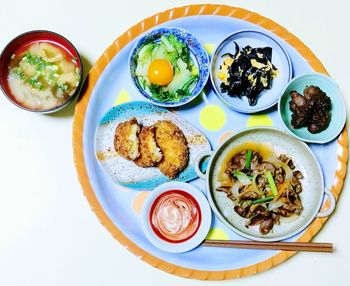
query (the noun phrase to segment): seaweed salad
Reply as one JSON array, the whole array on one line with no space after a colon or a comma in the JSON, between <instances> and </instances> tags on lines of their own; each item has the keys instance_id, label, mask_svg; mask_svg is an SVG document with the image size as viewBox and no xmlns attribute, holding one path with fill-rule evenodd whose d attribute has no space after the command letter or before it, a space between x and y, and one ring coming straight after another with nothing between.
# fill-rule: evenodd
<instances>
[{"instance_id":1,"label":"seaweed salad","mask_svg":"<svg viewBox=\"0 0 350 286\"><path fill-rule=\"evenodd\" d=\"M233 42L235 46L235 54L228 53L222 54L223 61L218 72L218 77L222 82L220 86L221 92L226 93L230 96L234 97L237 96L240 98L244 96L247 97L250 106L256 105L258 96L263 90L271 88L273 79L278 75L278 70L272 63L272 47L261 47L253 48L248 45L241 50L236 42Z\"/></svg>"}]
</instances>

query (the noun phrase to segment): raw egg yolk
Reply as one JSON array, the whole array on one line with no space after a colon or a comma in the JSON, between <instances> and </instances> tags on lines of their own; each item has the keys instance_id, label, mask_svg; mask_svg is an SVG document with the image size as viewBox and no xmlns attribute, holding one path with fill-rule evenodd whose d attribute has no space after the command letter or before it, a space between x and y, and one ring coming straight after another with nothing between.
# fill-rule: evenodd
<instances>
[{"instance_id":1,"label":"raw egg yolk","mask_svg":"<svg viewBox=\"0 0 350 286\"><path fill-rule=\"evenodd\" d=\"M151 83L154 84L161 86L165 86L171 82L173 78L173 70L172 66L168 60L162 59L154 59L150 64L148 70L148 77Z\"/></svg>"}]
</instances>

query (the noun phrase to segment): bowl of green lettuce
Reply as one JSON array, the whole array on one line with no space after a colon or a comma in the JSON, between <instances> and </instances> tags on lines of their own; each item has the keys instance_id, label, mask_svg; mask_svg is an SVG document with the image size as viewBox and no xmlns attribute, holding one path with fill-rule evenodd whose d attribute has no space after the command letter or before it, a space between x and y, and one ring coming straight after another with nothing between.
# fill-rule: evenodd
<instances>
[{"instance_id":1,"label":"bowl of green lettuce","mask_svg":"<svg viewBox=\"0 0 350 286\"><path fill-rule=\"evenodd\" d=\"M162 27L146 33L140 38L132 50L129 60L129 67L132 80L136 88L143 96L156 105L166 107L177 107L188 103L198 96L204 87L209 77L209 69L210 61L207 53L198 39L189 32L183 29Z\"/></svg>"}]
</instances>

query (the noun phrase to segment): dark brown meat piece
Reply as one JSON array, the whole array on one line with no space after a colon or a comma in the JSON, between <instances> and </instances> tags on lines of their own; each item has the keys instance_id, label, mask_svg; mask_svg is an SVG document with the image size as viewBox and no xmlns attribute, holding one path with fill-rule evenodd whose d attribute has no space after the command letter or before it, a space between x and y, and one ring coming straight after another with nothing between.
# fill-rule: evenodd
<instances>
[{"instance_id":1,"label":"dark brown meat piece","mask_svg":"<svg viewBox=\"0 0 350 286\"><path fill-rule=\"evenodd\" d=\"M275 167L272 163L267 162L263 162L257 166L257 170L260 171L264 171L268 170L271 171L272 175L274 173L276 168Z\"/></svg>"},{"instance_id":2,"label":"dark brown meat piece","mask_svg":"<svg viewBox=\"0 0 350 286\"><path fill-rule=\"evenodd\" d=\"M301 193L302 191L302 186L300 181L297 181L299 182L295 185L294 189L297 194Z\"/></svg>"},{"instance_id":3,"label":"dark brown meat piece","mask_svg":"<svg viewBox=\"0 0 350 286\"><path fill-rule=\"evenodd\" d=\"M253 211L251 210L252 215L261 215L267 217L271 216L270 215L270 211L264 207L260 205L257 207L255 207L255 209ZM249 207L252 208L252 207L253 206Z\"/></svg>"},{"instance_id":4,"label":"dark brown meat piece","mask_svg":"<svg viewBox=\"0 0 350 286\"><path fill-rule=\"evenodd\" d=\"M240 196L241 199L246 200L253 200L259 198L259 194L255 193L257 192L251 191L247 191L243 193Z\"/></svg>"},{"instance_id":5,"label":"dark brown meat piece","mask_svg":"<svg viewBox=\"0 0 350 286\"><path fill-rule=\"evenodd\" d=\"M258 214L260 215L257 215L253 217L248 221L247 225L252 226L254 226L260 224L266 220L267 218L268 217Z\"/></svg>"},{"instance_id":6,"label":"dark brown meat piece","mask_svg":"<svg viewBox=\"0 0 350 286\"><path fill-rule=\"evenodd\" d=\"M295 167L292 160L284 154L282 154L277 158L288 165L292 170L296 168Z\"/></svg>"},{"instance_id":7,"label":"dark brown meat piece","mask_svg":"<svg viewBox=\"0 0 350 286\"><path fill-rule=\"evenodd\" d=\"M265 187L266 181L264 176L260 174L260 176L259 174L256 178L256 184L259 189L263 189Z\"/></svg>"},{"instance_id":8,"label":"dark brown meat piece","mask_svg":"<svg viewBox=\"0 0 350 286\"><path fill-rule=\"evenodd\" d=\"M299 181L299 179L303 179L304 178L302 174L298 169L297 171L295 171L293 172L293 176L297 178Z\"/></svg>"},{"instance_id":9,"label":"dark brown meat piece","mask_svg":"<svg viewBox=\"0 0 350 286\"><path fill-rule=\"evenodd\" d=\"M272 218L270 218L266 220L261 223L259 229L260 233L265 235L270 232L271 229L273 228L274 222Z\"/></svg>"},{"instance_id":10,"label":"dark brown meat piece","mask_svg":"<svg viewBox=\"0 0 350 286\"><path fill-rule=\"evenodd\" d=\"M274 224L278 224L279 226L280 222L279 217L276 213L272 212L272 217Z\"/></svg>"},{"instance_id":11,"label":"dark brown meat piece","mask_svg":"<svg viewBox=\"0 0 350 286\"><path fill-rule=\"evenodd\" d=\"M289 162L287 161L290 160L285 154L279 154L281 155L277 158L280 160L285 163Z\"/></svg>"},{"instance_id":12,"label":"dark brown meat piece","mask_svg":"<svg viewBox=\"0 0 350 286\"><path fill-rule=\"evenodd\" d=\"M227 195L231 194L231 187L227 186L219 186L221 187L217 187L216 190L217 191L226 193Z\"/></svg>"},{"instance_id":13,"label":"dark brown meat piece","mask_svg":"<svg viewBox=\"0 0 350 286\"><path fill-rule=\"evenodd\" d=\"M292 160L289 160L287 164L293 171L295 168L294 164Z\"/></svg>"},{"instance_id":14,"label":"dark brown meat piece","mask_svg":"<svg viewBox=\"0 0 350 286\"><path fill-rule=\"evenodd\" d=\"M310 133L318 133L326 129L329 125L331 118L331 99L327 96L325 92L321 90L318 86L307 86L304 90L304 96L295 91L290 91L291 100L289 103L290 110L292 111L291 125L295 128L307 127Z\"/></svg>"},{"instance_id":15,"label":"dark brown meat piece","mask_svg":"<svg viewBox=\"0 0 350 286\"><path fill-rule=\"evenodd\" d=\"M307 101L305 97L301 94L294 90L294 91L289 92L292 99L289 104L290 106L291 111L298 111L299 108L302 107L304 108L307 107Z\"/></svg>"},{"instance_id":16,"label":"dark brown meat piece","mask_svg":"<svg viewBox=\"0 0 350 286\"><path fill-rule=\"evenodd\" d=\"M295 128L299 128L307 126L309 114L309 110L307 102L304 96L300 94L296 91L292 91L290 94L292 99L289 103L290 109L293 113L291 122L293 127Z\"/></svg>"},{"instance_id":17,"label":"dark brown meat piece","mask_svg":"<svg viewBox=\"0 0 350 286\"><path fill-rule=\"evenodd\" d=\"M245 165L246 157L246 151L244 151L237 154L229 161L227 165L227 169L231 171L236 170L240 170L244 169Z\"/></svg>"},{"instance_id":18,"label":"dark brown meat piece","mask_svg":"<svg viewBox=\"0 0 350 286\"><path fill-rule=\"evenodd\" d=\"M275 181L279 184L283 183L285 179L285 170L281 167L277 169L276 168L275 175Z\"/></svg>"},{"instance_id":19,"label":"dark brown meat piece","mask_svg":"<svg viewBox=\"0 0 350 286\"><path fill-rule=\"evenodd\" d=\"M252 155L250 166L251 170L255 170L260 163L262 159L261 155L257 152L253 152Z\"/></svg>"},{"instance_id":20,"label":"dark brown meat piece","mask_svg":"<svg viewBox=\"0 0 350 286\"><path fill-rule=\"evenodd\" d=\"M313 134L318 133L327 128L330 122L331 117L330 113L321 109L317 109L312 115L310 120L310 124L308 126L308 131Z\"/></svg>"},{"instance_id":21,"label":"dark brown meat piece","mask_svg":"<svg viewBox=\"0 0 350 286\"><path fill-rule=\"evenodd\" d=\"M318 86L314 86L313 85L306 87L304 90L304 94L305 98L310 106L311 107L313 107L321 109L330 110L331 108L331 101L324 91L322 91Z\"/></svg>"},{"instance_id":22,"label":"dark brown meat piece","mask_svg":"<svg viewBox=\"0 0 350 286\"><path fill-rule=\"evenodd\" d=\"M235 206L234 209L235 212L242 217L247 218L251 217L250 216L249 208L245 208L245 209L239 206Z\"/></svg>"},{"instance_id":23,"label":"dark brown meat piece","mask_svg":"<svg viewBox=\"0 0 350 286\"><path fill-rule=\"evenodd\" d=\"M293 213L289 210L285 209L284 207L280 207L278 210L278 212L281 216L286 217L290 217Z\"/></svg>"}]
</instances>

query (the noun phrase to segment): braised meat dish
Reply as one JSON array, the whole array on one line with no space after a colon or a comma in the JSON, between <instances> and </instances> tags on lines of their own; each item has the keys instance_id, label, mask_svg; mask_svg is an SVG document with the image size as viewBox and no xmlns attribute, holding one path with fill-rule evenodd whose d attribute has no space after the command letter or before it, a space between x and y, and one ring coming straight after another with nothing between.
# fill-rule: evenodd
<instances>
[{"instance_id":1,"label":"braised meat dish","mask_svg":"<svg viewBox=\"0 0 350 286\"><path fill-rule=\"evenodd\" d=\"M310 85L304 89L303 95L294 90L290 92L291 99L289 103L289 107L293 114L292 113L291 125L295 128L307 127L308 131L313 134L318 133L326 129L330 123L331 117L331 100L324 91L323 91L317 86Z\"/></svg>"}]
</instances>

